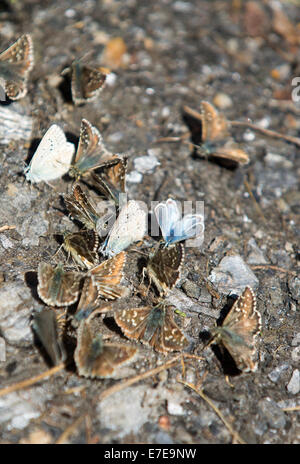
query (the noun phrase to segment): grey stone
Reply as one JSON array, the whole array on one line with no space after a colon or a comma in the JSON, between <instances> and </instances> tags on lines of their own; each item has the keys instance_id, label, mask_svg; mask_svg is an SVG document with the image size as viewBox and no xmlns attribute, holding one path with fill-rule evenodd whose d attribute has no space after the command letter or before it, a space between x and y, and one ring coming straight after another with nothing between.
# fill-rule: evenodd
<instances>
[{"instance_id":1,"label":"grey stone","mask_svg":"<svg viewBox=\"0 0 300 464\"><path fill-rule=\"evenodd\" d=\"M259 248L254 238L251 238L248 242L248 246L250 250L247 260L248 264L265 264L268 262L267 261L264 256L262 251Z\"/></svg>"},{"instance_id":2,"label":"grey stone","mask_svg":"<svg viewBox=\"0 0 300 464\"><path fill-rule=\"evenodd\" d=\"M5 362L6 360L6 346L5 339L1 337L0 338L0 362Z\"/></svg>"},{"instance_id":3,"label":"grey stone","mask_svg":"<svg viewBox=\"0 0 300 464\"><path fill-rule=\"evenodd\" d=\"M300 365L300 346L298 346L292 350L291 355L292 360L299 365Z\"/></svg>"},{"instance_id":4,"label":"grey stone","mask_svg":"<svg viewBox=\"0 0 300 464\"><path fill-rule=\"evenodd\" d=\"M283 429L285 425L286 421L284 412L280 409L276 403L271 398L267 397L259 402L260 412L260 413L267 422L271 428L279 429Z\"/></svg>"},{"instance_id":5,"label":"grey stone","mask_svg":"<svg viewBox=\"0 0 300 464\"><path fill-rule=\"evenodd\" d=\"M130 172L126 175L126 182L131 183L141 183L143 178L143 175L139 172L135 170L134 170Z\"/></svg>"},{"instance_id":6,"label":"grey stone","mask_svg":"<svg viewBox=\"0 0 300 464\"><path fill-rule=\"evenodd\" d=\"M33 343L33 335L30 326L30 317L31 313L30 304L26 305L26 301L32 301L31 291L24 284L18 283L6 283L5 286L0 287L0 330L2 335L9 344L22 346Z\"/></svg>"},{"instance_id":7,"label":"grey stone","mask_svg":"<svg viewBox=\"0 0 300 464\"><path fill-rule=\"evenodd\" d=\"M23 246L39 246L39 237L46 234L48 229L49 222L43 218L43 214L36 213L34 216L30 216L25 219L20 227L17 228L18 231L23 238L22 242Z\"/></svg>"},{"instance_id":8,"label":"grey stone","mask_svg":"<svg viewBox=\"0 0 300 464\"><path fill-rule=\"evenodd\" d=\"M279 379L283 372L287 370L289 368L289 364L285 363L284 363L277 367L268 374L268 378L273 382L276 383Z\"/></svg>"},{"instance_id":9,"label":"grey stone","mask_svg":"<svg viewBox=\"0 0 300 464\"><path fill-rule=\"evenodd\" d=\"M219 317L219 312L209 307L199 304L195 304L195 302L181 291L175 288L166 298L167 301L181 311L186 312L184 313L191 312L202 313L211 317L215 318L215 319Z\"/></svg>"},{"instance_id":10,"label":"grey stone","mask_svg":"<svg viewBox=\"0 0 300 464\"><path fill-rule=\"evenodd\" d=\"M258 279L250 268L239 255L235 255L231 256L225 256L221 261L217 267L213 269L209 277L209 279L216 287L218 291L227 294L232 293L240 295L247 285L253 288L254 290L258 287L259 283Z\"/></svg>"},{"instance_id":11,"label":"grey stone","mask_svg":"<svg viewBox=\"0 0 300 464\"><path fill-rule=\"evenodd\" d=\"M146 405L143 400L146 392L145 386L136 386L127 388L103 400L97 407L97 411L101 422L101 426L115 431L120 438L129 433L138 433L143 425L148 421L148 417L151 411L149 405ZM119 406L116 408L116 403Z\"/></svg>"},{"instance_id":12,"label":"grey stone","mask_svg":"<svg viewBox=\"0 0 300 464\"><path fill-rule=\"evenodd\" d=\"M143 174L147 174L152 173L157 166L161 164L160 163L156 157L156 156L152 155L149 155L145 156L139 157L134 160L134 166L137 171Z\"/></svg>"},{"instance_id":13,"label":"grey stone","mask_svg":"<svg viewBox=\"0 0 300 464\"><path fill-rule=\"evenodd\" d=\"M289 278L288 282L288 286L291 293L292 298L299 302L300 302L300 278L296 276L294 277Z\"/></svg>"},{"instance_id":14,"label":"grey stone","mask_svg":"<svg viewBox=\"0 0 300 464\"><path fill-rule=\"evenodd\" d=\"M20 392L14 392L0 398L0 424L5 425L7 430L18 429L24 429L29 424L30 420L38 418L41 414L42 408L46 401L50 400L52 396L42 387L31 387L31 390L23 390Z\"/></svg>"},{"instance_id":15,"label":"grey stone","mask_svg":"<svg viewBox=\"0 0 300 464\"><path fill-rule=\"evenodd\" d=\"M9 107L3 106L0 107L0 144L7 144L11 141L22 140L30 140L33 124L32 118L24 113L23 107L17 102L13 102Z\"/></svg>"},{"instance_id":16,"label":"grey stone","mask_svg":"<svg viewBox=\"0 0 300 464\"><path fill-rule=\"evenodd\" d=\"M264 158L265 164L271 167L275 165L280 165L285 168L290 169L293 167L293 163L285 157L281 155L274 153L267 153L267 154Z\"/></svg>"},{"instance_id":17,"label":"grey stone","mask_svg":"<svg viewBox=\"0 0 300 464\"><path fill-rule=\"evenodd\" d=\"M291 346L295 346L300 345L300 332L298 332L294 337L291 343Z\"/></svg>"},{"instance_id":18,"label":"grey stone","mask_svg":"<svg viewBox=\"0 0 300 464\"><path fill-rule=\"evenodd\" d=\"M298 394L300 390L300 371L297 369L296 368L293 372L292 376L287 386L287 388L288 392L294 395Z\"/></svg>"},{"instance_id":19,"label":"grey stone","mask_svg":"<svg viewBox=\"0 0 300 464\"><path fill-rule=\"evenodd\" d=\"M186 280L182 285L183 290L184 290L187 295L188 296L192 298L198 299L201 291L199 285L198 285L194 282L190 280Z\"/></svg>"},{"instance_id":20,"label":"grey stone","mask_svg":"<svg viewBox=\"0 0 300 464\"><path fill-rule=\"evenodd\" d=\"M271 259L272 263L277 265L286 269L289 269L292 263L291 259L288 253L284 250L275 250L271 255Z\"/></svg>"},{"instance_id":21,"label":"grey stone","mask_svg":"<svg viewBox=\"0 0 300 464\"><path fill-rule=\"evenodd\" d=\"M174 444L174 442L169 434L165 432L160 431L155 435L154 442L157 444Z\"/></svg>"},{"instance_id":22,"label":"grey stone","mask_svg":"<svg viewBox=\"0 0 300 464\"><path fill-rule=\"evenodd\" d=\"M10 239L4 234L0 234L0 239L2 247L5 249L13 248L14 246L14 245Z\"/></svg>"}]
</instances>

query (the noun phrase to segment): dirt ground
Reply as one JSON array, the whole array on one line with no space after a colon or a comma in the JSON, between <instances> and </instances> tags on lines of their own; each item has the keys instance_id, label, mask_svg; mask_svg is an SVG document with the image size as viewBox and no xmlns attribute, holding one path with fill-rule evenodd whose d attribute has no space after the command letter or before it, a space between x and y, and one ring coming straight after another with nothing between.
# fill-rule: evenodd
<instances>
[{"instance_id":1,"label":"dirt ground","mask_svg":"<svg viewBox=\"0 0 300 464\"><path fill-rule=\"evenodd\" d=\"M58 248L56 234L77 228L63 209L60 194L70 190L73 181L64 179L53 182L55 190L43 183L32 186L24 180L23 167L30 160L38 142L52 123L59 123L71 142L78 139L81 119L86 118L100 130L109 150L129 155L127 190L130 198L149 202L167 199L205 201L205 238L201 248L187 248L182 278L170 298L185 317L177 315L176 320L192 343L191 352L204 358L179 360L173 366L104 398L102 393L121 381L164 364L177 353L165 357L142 345L136 361L120 370L119 379L95 380L79 377L73 365L27 388L0 396L0 443L156 443L160 444L231 443L300 443L300 316L299 240L300 236L299 145L266 136L250 128L232 125L232 135L251 158L248 165L231 169L195 155L192 145L182 142L156 142L159 138L183 136L189 129L183 116L184 104L198 111L202 100L210 101L231 120L249 122L296 138L300 131L300 103L292 101L292 78L299 75L300 11L296 1L164 1L110 0L58 1L8 0L0 6L1 52L23 33L30 33L34 43L35 66L30 75L28 95L24 99L0 105L1 126L8 113L16 124L11 133L0 133L2 215L0 226L15 226L0 232L1 283L0 288L0 389L43 373L50 367L30 327L32 310L43 305L36 295L36 270L40 260L49 260ZM239 271L232 276L232 286L225 291L216 277L221 271L224 256L240 257L246 265L246 283L252 283L262 318L262 331L258 341L259 363L256 373L235 373L214 347L200 352L204 335L219 320L229 295L239 283ZM88 63L111 68L113 75L97 101L76 108L70 100L59 73L75 59L85 56ZM130 253L125 274L130 287L142 279L137 253ZM110 333L116 341L121 339L111 316L95 318L100 330ZM146 304L136 296L115 303L115 308ZM114 54L110 51L113 38L120 38ZM202 395L185 385L181 381L195 386Z\"/></svg>"}]
</instances>

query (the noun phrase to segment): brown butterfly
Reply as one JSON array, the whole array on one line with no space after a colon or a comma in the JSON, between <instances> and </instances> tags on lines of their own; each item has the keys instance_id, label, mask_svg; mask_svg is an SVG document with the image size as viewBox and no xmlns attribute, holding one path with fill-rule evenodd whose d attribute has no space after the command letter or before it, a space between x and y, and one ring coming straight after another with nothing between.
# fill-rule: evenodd
<instances>
[{"instance_id":1,"label":"brown butterfly","mask_svg":"<svg viewBox=\"0 0 300 464\"><path fill-rule=\"evenodd\" d=\"M86 377L97 378L113 378L116 374L116 369L120 366L132 361L137 351L135 347L122 344L104 342L101 335L93 336L92 332L88 323L84 319L80 324L77 334L77 346L74 355L75 361L79 375Z\"/></svg>"},{"instance_id":2,"label":"brown butterfly","mask_svg":"<svg viewBox=\"0 0 300 464\"><path fill-rule=\"evenodd\" d=\"M85 119L82 119L81 124L79 141L74 161L69 171L70 176L78 179L96 168L113 165L118 162L119 158L118 156L111 153L105 148L102 138L97 128L93 126L90 122Z\"/></svg>"},{"instance_id":3,"label":"brown butterfly","mask_svg":"<svg viewBox=\"0 0 300 464\"><path fill-rule=\"evenodd\" d=\"M62 75L71 73L71 88L72 98L75 105L80 105L93 100L96 99L105 86L106 78L110 71L108 69L100 67L101 68L94 68L82 63L82 60L74 60L71 66L65 69L62 73Z\"/></svg>"},{"instance_id":4,"label":"brown butterfly","mask_svg":"<svg viewBox=\"0 0 300 464\"><path fill-rule=\"evenodd\" d=\"M61 363L66 360L66 353L63 346L62 342L59 337L58 332L57 325L57 321L55 313L52 309L47 308L43 308L42 310L35 312L33 318L32 327L46 351L51 360L54 366Z\"/></svg>"},{"instance_id":5,"label":"brown butterfly","mask_svg":"<svg viewBox=\"0 0 300 464\"><path fill-rule=\"evenodd\" d=\"M80 273L72 271L65 271L62 265L60 264L55 267L45 262L40 262L38 268L38 285L37 289L39 297L48 305L58 307L71 305L77 301L79 295L81 279L82 277Z\"/></svg>"},{"instance_id":6,"label":"brown butterfly","mask_svg":"<svg viewBox=\"0 0 300 464\"><path fill-rule=\"evenodd\" d=\"M154 253L150 255L146 270L150 280L154 282L161 296L167 294L176 284L180 277L181 270L184 260L185 253L183 244L177 242L166 247L164 243L160 243L159 247Z\"/></svg>"},{"instance_id":7,"label":"brown butterfly","mask_svg":"<svg viewBox=\"0 0 300 464\"><path fill-rule=\"evenodd\" d=\"M88 229L96 230L97 221L101 218L100 217L92 203L87 196L82 190L79 184L75 184L72 189L72 195L64 195L64 201L69 212L71 216L82 223Z\"/></svg>"},{"instance_id":8,"label":"brown butterfly","mask_svg":"<svg viewBox=\"0 0 300 464\"><path fill-rule=\"evenodd\" d=\"M64 239L63 246L67 253L71 254L73 259L80 267L91 268L98 263L99 259L97 251L99 246L99 238L94 230L80 230L82 231L71 233L64 233Z\"/></svg>"},{"instance_id":9,"label":"brown butterfly","mask_svg":"<svg viewBox=\"0 0 300 464\"><path fill-rule=\"evenodd\" d=\"M4 86L7 96L13 100L17 100L23 97L27 94L27 81L29 73L34 65L33 45L31 37L29 34L23 35L13 44L6 50L0 54L0 84Z\"/></svg>"},{"instance_id":10,"label":"brown butterfly","mask_svg":"<svg viewBox=\"0 0 300 464\"><path fill-rule=\"evenodd\" d=\"M125 193L126 187L126 179L127 161L127 157L122 157L120 156L118 160L115 164L104 166L101 170L100 174L94 173L96 172L91 172L91 179L95 187L107 198L113 200L118 207L120 203L119 199L120 193Z\"/></svg>"},{"instance_id":11,"label":"brown butterfly","mask_svg":"<svg viewBox=\"0 0 300 464\"><path fill-rule=\"evenodd\" d=\"M91 277L92 276L85 276L84 283L82 289L80 298L74 317L72 321L72 326L77 327L80 322L84 319L88 318L91 314L93 312L100 307L98 290Z\"/></svg>"},{"instance_id":12,"label":"brown butterfly","mask_svg":"<svg viewBox=\"0 0 300 464\"><path fill-rule=\"evenodd\" d=\"M122 297L128 296L129 292L129 288L119 285L123 277L123 269L125 265L126 261L126 253L123 251L113 257L103 262L97 266L89 270L89 274L91 277L93 283L97 288L99 297L107 299L114 299Z\"/></svg>"},{"instance_id":13,"label":"brown butterfly","mask_svg":"<svg viewBox=\"0 0 300 464\"><path fill-rule=\"evenodd\" d=\"M246 287L242 294L234 304L225 318L221 326L215 327L212 331L213 338L210 343L221 343L228 351L234 360L239 370L246 372L252 371L256 371L258 363L256 359L257 355L257 350L255 346L255 340L261 329L261 316L256 307L256 298L254 292L250 287Z\"/></svg>"},{"instance_id":14,"label":"brown butterfly","mask_svg":"<svg viewBox=\"0 0 300 464\"><path fill-rule=\"evenodd\" d=\"M215 107L206 101L201 101L201 112L200 114L188 107L183 108L187 114L193 118L197 119L201 125L201 143L198 150L201 155L216 158L220 161L223 160L228 160L228 165L234 163L245 164L249 163L249 157L230 136L229 131L229 123L223 114L218 112Z\"/></svg>"},{"instance_id":15,"label":"brown butterfly","mask_svg":"<svg viewBox=\"0 0 300 464\"><path fill-rule=\"evenodd\" d=\"M175 322L170 308L164 304L161 303L152 308L148 306L121 310L116 312L114 316L116 322L126 336L131 339L139 340L146 344L148 344L157 351L165 354L170 351L180 351L190 344Z\"/></svg>"}]
</instances>

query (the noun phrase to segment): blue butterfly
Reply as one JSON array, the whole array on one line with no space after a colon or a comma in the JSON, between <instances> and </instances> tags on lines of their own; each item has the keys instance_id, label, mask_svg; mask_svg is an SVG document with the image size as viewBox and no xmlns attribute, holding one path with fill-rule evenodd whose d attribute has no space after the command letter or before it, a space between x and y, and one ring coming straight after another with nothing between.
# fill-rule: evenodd
<instances>
[{"instance_id":1,"label":"blue butterfly","mask_svg":"<svg viewBox=\"0 0 300 464\"><path fill-rule=\"evenodd\" d=\"M194 238L204 232L204 218L202 214L186 214L183 218L176 202L174 199L169 199L165 202L159 203L154 209L154 213L161 230L165 242L165 246L188 239Z\"/></svg>"}]
</instances>

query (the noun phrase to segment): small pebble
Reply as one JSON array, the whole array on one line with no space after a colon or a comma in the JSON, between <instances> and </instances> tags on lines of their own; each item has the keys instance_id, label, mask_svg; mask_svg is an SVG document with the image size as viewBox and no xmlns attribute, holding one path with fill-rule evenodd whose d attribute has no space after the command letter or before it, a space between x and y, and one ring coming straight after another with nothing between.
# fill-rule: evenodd
<instances>
[{"instance_id":1,"label":"small pebble","mask_svg":"<svg viewBox=\"0 0 300 464\"><path fill-rule=\"evenodd\" d=\"M272 382L277 383L277 382L284 371L285 371L289 368L289 364L285 363L282 364L271 371L268 375L268 377Z\"/></svg>"},{"instance_id":2,"label":"small pebble","mask_svg":"<svg viewBox=\"0 0 300 464\"><path fill-rule=\"evenodd\" d=\"M218 107L219 109L224 110L231 107L233 103L232 100L227 94L223 93L220 93L216 94L213 100L214 105Z\"/></svg>"},{"instance_id":3,"label":"small pebble","mask_svg":"<svg viewBox=\"0 0 300 464\"><path fill-rule=\"evenodd\" d=\"M0 362L5 362L6 360L6 346L5 339L1 337L0 338Z\"/></svg>"},{"instance_id":4,"label":"small pebble","mask_svg":"<svg viewBox=\"0 0 300 464\"><path fill-rule=\"evenodd\" d=\"M232 256L226 256L222 259L217 267L213 269L209 277L209 279L220 292L227 294L235 294L240 295L246 286L250 286L254 290L258 287L259 281L253 272L250 268L239 255L234 255Z\"/></svg>"},{"instance_id":5,"label":"small pebble","mask_svg":"<svg viewBox=\"0 0 300 464\"><path fill-rule=\"evenodd\" d=\"M287 388L288 392L294 395L298 394L300 390L300 371L297 369L295 369L289 382L287 385Z\"/></svg>"},{"instance_id":6,"label":"small pebble","mask_svg":"<svg viewBox=\"0 0 300 464\"><path fill-rule=\"evenodd\" d=\"M156 167L160 165L160 163L156 157L157 156L151 155L147 155L145 156L139 157L134 160L134 166L137 171L143 174L147 173L148 174L152 173Z\"/></svg>"},{"instance_id":7,"label":"small pebble","mask_svg":"<svg viewBox=\"0 0 300 464\"><path fill-rule=\"evenodd\" d=\"M140 172L134 170L134 171L129 172L126 176L126 182L131 183L135 183L137 184L142 182L143 176Z\"/></svg>"},{"instance_id":8,"label":"small pebble","mask_svg":"<svg viewBox=\"0 0 300 464\"><path fill-rule=\"evenodd\" d=\"M180 404L180 403L172 401L173 400L168 400L167 405L167 409L169 414L172 415L184 415L185 413L184 409L183 408Z\"/></svg>"},{"instance_id":9,"label":"small pebble","mask_svg":"<svg viewBox=\"0 0 300 464\"><path fill-rule=\"evenodd\" d=\"M267 397L259 402L259 406L261 414L271 427L277 429L283 429L286 423L285 414L272 399Z\"/></svg>"}]
</instances>

